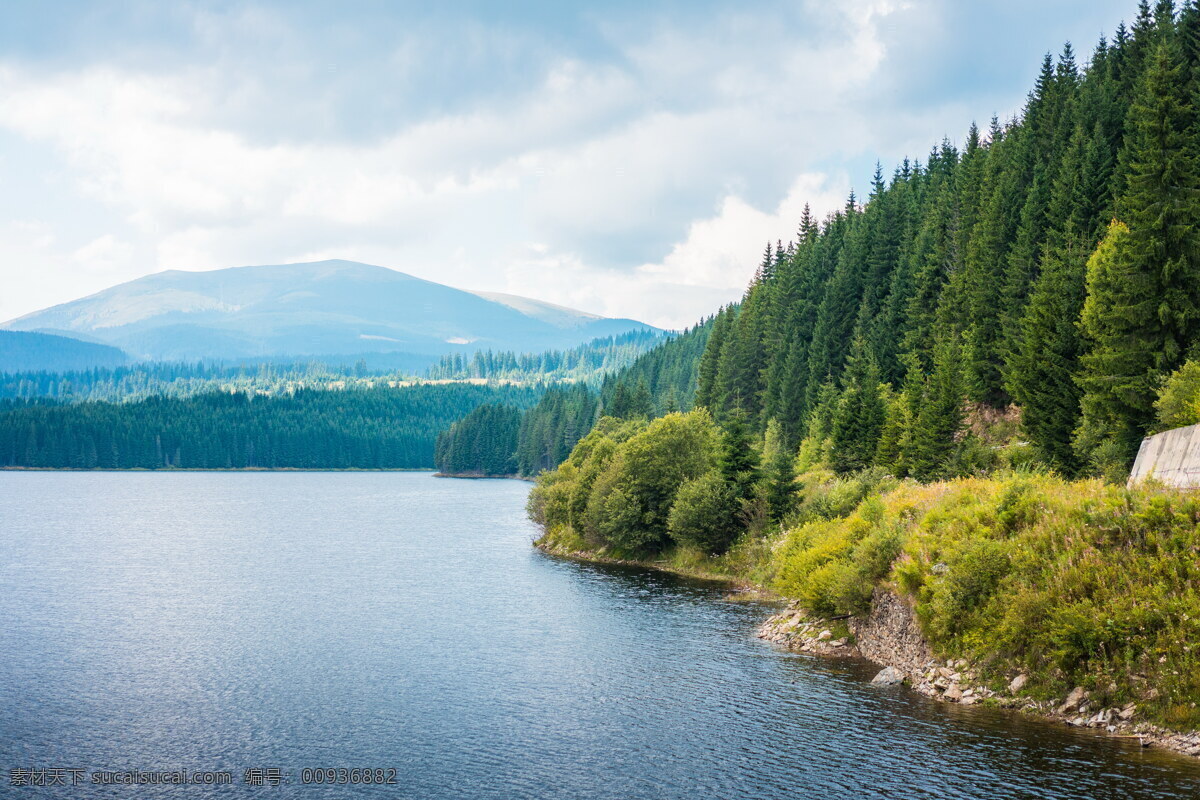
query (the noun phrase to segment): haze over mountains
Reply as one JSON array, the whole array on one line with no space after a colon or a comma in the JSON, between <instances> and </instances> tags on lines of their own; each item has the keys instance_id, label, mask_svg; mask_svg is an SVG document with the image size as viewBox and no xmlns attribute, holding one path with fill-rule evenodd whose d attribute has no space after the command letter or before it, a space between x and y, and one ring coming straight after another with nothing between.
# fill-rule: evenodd
<instances>
[{"instance_id":1,"label":"haze over mountains","mask_svg":"<svg viewBox=\"0 0 1200 800\"><path fill-rule=\"evenodd\" d=\"M164 271L109 288L96 294L27 315L0 325L11 331L34 331L112 345L138 360L225 360L328 356L389 355L426 363L443 354L490 349L534 352L572 347L596 338L655 328L630 319L611 319L523 297L459 290L382 267L341 260L308 263L238 267L206 272Z\"/></svg>"}]
</instances>

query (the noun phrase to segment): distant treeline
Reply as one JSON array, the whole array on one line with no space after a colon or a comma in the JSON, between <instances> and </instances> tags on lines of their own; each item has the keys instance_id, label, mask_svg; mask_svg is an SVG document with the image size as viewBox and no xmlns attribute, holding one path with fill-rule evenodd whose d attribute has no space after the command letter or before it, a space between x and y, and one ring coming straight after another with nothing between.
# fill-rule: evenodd
<instances>
[{"instance_id":1,"label":"distant treeline","mask_svg":"<svg viewBox=\"0 0 1200 800\"><path fill-rule=\"evenodd\" d=\"M481 405L498 402L519 410L535 404L544 387L486 386L467 384L428 384L396 388L382 387L341 391L303 390L276 396L253 396L242 393L211 393L186 398L154 397L128 404L94 403L67 404L21 401L0 401L0 467L149 469L172 468L224 469L228 468L401 469L433 467L436 433Z\"/></svg>"},{"instance_id":2,"label":"distant treeline","mask_svg":"<svg viewBox=\"0 0 1200 800\"><path fill-rule=\"evenodd\" d=\"M333 367L321 362L299 363L228 364L203 362L145 362L126 366L104 367L57 372L29 371L0 374L0 399L24 399L47 398L68 402L107 401L111 402L139 400L154 396L185 397L217 391L247 391L257 393L274 393L302 388L328 387L331 383L372 379L376 382L385 376L371 376L364 361L352 366Z\"/></svg>"},{"instance_id":3,"label":"distant treeline","mask_svg":"<svg viewBox=\"0 0 1200 800\"><path fill-rule=\"evenodd\" d=\"M590 380L628 367L642 354L663 342L667 334L657 331L641 330L610 337L599 338L570 350L519 354L512 352L477 351L473 356L456 354L445 356L425 373L431 379L494 379L524 381L535 380Z\"/></svg>"},{"instance_id":4,"label":"distant treeline","mask_svg":"<svg viewBox=\"0 0 1200 800\"><path fill-rule=\"evenodd\" d=\"M198 362L146 362L124 365L117 361L111 365L58 371L32 370L0 372L0 399L50 398L67 402L129 402L154 396L187 397L204 393L239 391L272 395L307 388L369 388L380 383L417 380L420 372L376 369L364 358L351 365L338 362L336 355L304 361L273 360L260 363ZM477 351L474 355L450 354L424 372L426 380L497 380L530 383L561 381L597 382L607 375L629 367L640 356L670 337L657 331L634 331L617 336L600 338L571 350L518 354L511 352ZM42 339L73 343L70 339L46 336ZM35 334L22 334L38 342Z\"/></svg>"},{"instance_id":5,"label":"distant treeline","mask_svg":"<svg viewBox=\"0 0 1200 800\"><path fill-rule=\"evenodd\" d=\"M617 378L607 377L598 393L583 384L548 389L537 405L521 414L517 409L488 406L477 409L438 437L437 468L445 474L517 475L532 476L563 463L576 443L592 429L601 414L625 418L647 417L690 408L697 381L696 368L707 341L711 319L639 356Z\"/></svg>"}]
</instances>

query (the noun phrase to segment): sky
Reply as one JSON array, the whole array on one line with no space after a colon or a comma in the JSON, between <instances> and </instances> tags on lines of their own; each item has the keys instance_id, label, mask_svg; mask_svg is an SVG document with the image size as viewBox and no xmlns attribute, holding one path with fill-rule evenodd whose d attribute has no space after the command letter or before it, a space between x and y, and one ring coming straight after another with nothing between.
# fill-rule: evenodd
<instances>
[{"instance_id":1,"label":"sky","mask_svg":"<svg viewBox=\"0 0 1200 800\"><path fill-rule=\"evenodd\" d=\"M376 264L460 288L506 292L672 328L685 327L741 296L768 241L792 239L806 201L821 216L843 205L851 189L864 196L877 160L888 174L905 155L921 160L943 137L961 143L971 122L1018 115L1045 55L1072 41L1081 60L1137 10L1135 0L883 0L527 2L126 2L0 3L0 321L165 269L193 270L342 258Z\"/></svg>"}]
</instances>

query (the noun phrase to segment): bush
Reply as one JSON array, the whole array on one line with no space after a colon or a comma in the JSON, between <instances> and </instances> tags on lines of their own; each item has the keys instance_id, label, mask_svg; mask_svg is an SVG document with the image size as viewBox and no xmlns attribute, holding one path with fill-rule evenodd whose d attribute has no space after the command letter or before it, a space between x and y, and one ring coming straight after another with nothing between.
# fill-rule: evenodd
<instances>
[{"instance_id":1,"label":"bush","mask_svg":"<svg viewBox=\"0 0 1200 800\"><path fill-rule=\"evenodd\" d=\"M695 547L709 554L721 553L728 549L738 534L737 503L732 489L716 470L712 470L697 478L684 482L680 487L668 517L668 530L671 537L678 544Z\"/></svg>"},{"instance_id":2,"label":"bush","mask_svg":"<svg viewBox=\"0 0 1200 800\"><path fill-rule=\"evenodd\" d=\"M1200 361L1188 361L1168 377L1155 404L1158 420L1158 430L1162 431L1200 423Z\"/></svg>"}]
</instances>

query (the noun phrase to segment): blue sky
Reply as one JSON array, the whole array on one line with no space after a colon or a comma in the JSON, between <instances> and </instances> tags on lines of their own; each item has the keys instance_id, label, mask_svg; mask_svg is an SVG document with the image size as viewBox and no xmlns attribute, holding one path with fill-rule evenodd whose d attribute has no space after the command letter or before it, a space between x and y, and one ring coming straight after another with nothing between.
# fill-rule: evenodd
<instances>
[{"instance_id":1,"label":"blue sky","mask_svg":"<svg viewBox=\"0 0 1200 800\"><path fill-rule=\"evenodd\" d=\"M0 301L3 320L163 269L203 269L337 257L367 261L464 288L518 293L605 314L682 327L741 294L767 239L790 238L806 200L822 213L839 206L851 188L865 189L877 158L888 172L906 154L920 159L944 135L960 142L970 122L1017 114L1045 53L1072 41L1084 60L1099 38L1136 12L1133 0L1006 0L846 0L831 2L416 3L378 2L200 3L7 3L0 9Z\"/></svg>"}]
</instances>

